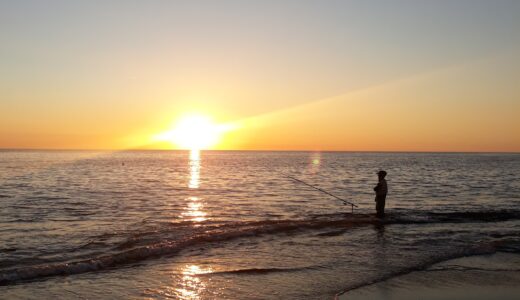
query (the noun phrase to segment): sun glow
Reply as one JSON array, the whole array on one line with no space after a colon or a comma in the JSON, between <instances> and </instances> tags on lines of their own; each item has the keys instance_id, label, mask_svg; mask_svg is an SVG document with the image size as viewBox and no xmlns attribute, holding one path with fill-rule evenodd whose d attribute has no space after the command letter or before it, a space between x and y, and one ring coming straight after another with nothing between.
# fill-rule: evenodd
<instances>
[{"instance_id":1,"label":"sun glow","mask_svg":"<svg viewBox=\"0 0 520 300\"><path fill-rule=\"evenodd\" d=\"M231 130L234 127L228 124L224 125L214 123L209 117L202 115L189 115L180 119L174 127L174 129L160 134L156 136L156 140L163 141L168 141L176 145L179 149L198 150L210 149L216 146L219 142L222 134L227 131Z\"/></svg>"}]
</instances>

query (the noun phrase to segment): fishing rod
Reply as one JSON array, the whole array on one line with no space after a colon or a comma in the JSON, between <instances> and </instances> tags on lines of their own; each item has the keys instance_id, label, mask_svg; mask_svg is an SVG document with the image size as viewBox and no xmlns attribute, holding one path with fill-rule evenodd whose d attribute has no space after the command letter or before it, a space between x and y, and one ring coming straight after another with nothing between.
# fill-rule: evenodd
<instances>
[{"instance_id":1,"label":"fishing rod","mask_svg":"<svg viewBox=\"0 0 520 300\"><path fill-rule=\"evenodd\" d=\"M341 201L346 205L348 204L351 205L352 210L352 214L354 210L354 207L359 207L355 204L345 200L326 191L322 189L307 183L301 180L288 175L283 174L287 177L293 180L308 186L313 188L324 193L333 197Z\"/></svg>"}]
</instances>

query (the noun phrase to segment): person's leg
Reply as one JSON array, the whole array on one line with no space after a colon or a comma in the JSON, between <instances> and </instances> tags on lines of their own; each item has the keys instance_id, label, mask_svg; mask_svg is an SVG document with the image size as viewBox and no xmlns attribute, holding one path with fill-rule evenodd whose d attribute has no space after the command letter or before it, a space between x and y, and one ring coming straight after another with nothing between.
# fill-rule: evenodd
<instances>
[{"instance_id":1,"label":"person's leg","mask_svg":"<svg viewBox=\"0 0 520 300\"><path fill-rule=\"evenodd\" d=\"M378 196L376 199L376 207L377 217L382 218L384 217L385 202L386 196Z\"/></svg>"},{"instance_id":2,"label":"person's leg","mask_svg":"<svg viewBox=\"0 0 520 300\"><path fill-rule=\"evenodd\" d=\"M386 196L386 195L385 195L381 197L380 196L381 213L381 217L382 219L385 215L385 211L384 213L385 210Z\"/></svg>"},{"instance_id":3,"label":"person's leg","mask_svg":"<svg viewBox=\"0 0 520 300\"><path fill-rule=\"evenodd\" d=\"M378 198L377 200L376 198L376 216L379 218L381 218L383 213L382 201Z\"/></svg>"}]
</instances>

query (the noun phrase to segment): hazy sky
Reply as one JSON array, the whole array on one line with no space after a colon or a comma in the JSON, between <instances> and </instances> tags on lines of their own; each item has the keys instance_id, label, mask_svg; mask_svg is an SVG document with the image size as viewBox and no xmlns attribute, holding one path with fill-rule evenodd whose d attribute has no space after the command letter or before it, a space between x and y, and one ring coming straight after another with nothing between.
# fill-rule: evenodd
<instances>
[{"instance_id":1,"label":"hazy sky","mask_svg":"<svg viewBox=\"0 0 520 300\"><path fill-rule=\"evenodd\" d=\"M210 116L217 122L233 122L241 125L225 135L218 149L235 149L429 151L520 151L520 1L419 1L149 1L0 1L0 148L112 148L153 147L151 136L167 129L183 114L196 112Z\"/></svg>"}]
</instances>

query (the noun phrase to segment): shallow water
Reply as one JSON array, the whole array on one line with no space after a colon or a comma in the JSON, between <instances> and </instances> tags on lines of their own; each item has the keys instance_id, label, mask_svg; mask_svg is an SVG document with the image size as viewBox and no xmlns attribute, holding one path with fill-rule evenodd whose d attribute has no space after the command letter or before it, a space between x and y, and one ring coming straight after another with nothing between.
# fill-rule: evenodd
<instances>
[{"instance_id":1,"label":"shallow water","mask_svg":"<svg viewBox=\"0 0 520 300\"><path fill-rule=\"evenodd\" d=\"M433 265L426 269L391 278L387 280L352 290L340 296L339 300L347 299L354 300L372 299L376 300L411 299L451 300L456 299L478 300L491 299L518 299L520 294L520 254L498 252L490 255L477 255L450 260Z\"/></svg>"},{"instance_id":2,"label":"shallow water","mask_svg":"<svg viewBox=\"0 0 520 300\"><path fill-rule=\"evenodd\" d=\"M219 152L143 151L108 152L70 151L0 151L0 294L13 298L79 298L274 299L331 298L337 293L414 270L425 268L433 263L459 256L499 251L520 252L520 155L516 154L252 152ZM373 217L375 174L381 168L388 172L387 218L382 224ZM350 207L333 198L289 179L286 175L294 176L360 205L352 216Z\"/></svg>"}]
</instances>

